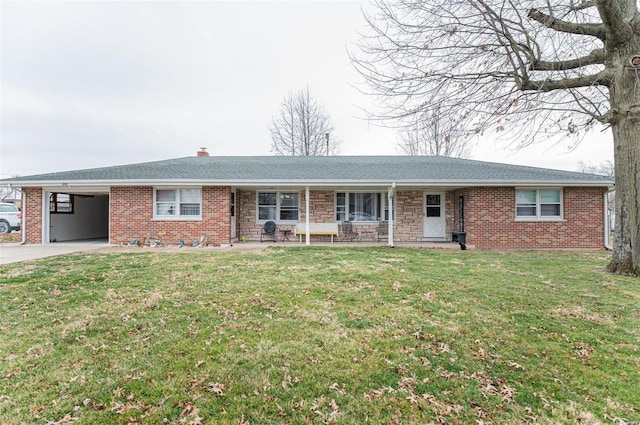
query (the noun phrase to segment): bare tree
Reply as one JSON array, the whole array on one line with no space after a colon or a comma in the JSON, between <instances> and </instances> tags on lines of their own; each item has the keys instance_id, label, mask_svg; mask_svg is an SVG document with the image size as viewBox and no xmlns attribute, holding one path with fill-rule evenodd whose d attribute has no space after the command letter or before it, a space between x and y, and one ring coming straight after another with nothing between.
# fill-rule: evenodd
<instances>
[{"instance_id":1,"label":"bare tree","mask_svg":"<svg viewBox=\"0 0 640 425\"><path fill-rule=\"evenodd\" d=\"M328 115L320 104L311 96L309 87L294 93L290 93L284 100L281 108L277 116L273 117L269 129L272 141L272 151L278 155L309 156L334 155L338 152L340 141L334 137L330 137L334 127Z\"/></svg>"},{"instance_id":2,"label":"bare tree","mask_svg":"<svg viewBox=\"0 0 640 425\"><path fill-rule=\"evenodd\" d=\"M481 134L492 132L507 134L521 147L547 136L569 136L578 142L584 132L599 124L610 126L613 133L616 188L616 223L618 230L609 270L620 273L640 274L640 122L640 14L636 0L377 0L374 14L365 15L373 33L364 37L351 59L370 87L369 93L379 96L385 106L375 117L382 119L404 118L428 110L432 104L440 105L443 111L457 111L466 129Z\"/></svg>"},{"instance_id":3,"label":"bare tree","mask_svg":"<svg viewBox=\"0 0 640 425\"><path fill-rule=\"evenodd\" d=\"M596 164L588 163L590 162L579 161L577 165L577 170L581 172L586 173L602 175L607 176L613 178L615 175L614 165L612 161L607 160L602 163Z\"/></svg>"},{"instance_id":4,"label":"bare tree","mask_svg":"<svg viewBox=\"0 0 640 425\"><path fill-rule=\"evenodd\" d=\"M418 155L441 156L462 158L466 158L470 156L470 140L468 136L459 130L455 122L441 115L438 108L435 108L431 111L426 111L422 113L416 114L413 125L400 133L397 145L401 152L407 155L417 156Z\"/></svg>"},{"instance_id":5,"label":"bare tree","mask_svg":"<svg viewBox=\"0 0 640 425\"><path fill-rule=\"evenodd\" d=\"M3 202L20 200L22 195L21 191L19 189L9 186L0 186L0 202ZM13 177L18 177L17 175Z\"/></svg>"}]
</instances>

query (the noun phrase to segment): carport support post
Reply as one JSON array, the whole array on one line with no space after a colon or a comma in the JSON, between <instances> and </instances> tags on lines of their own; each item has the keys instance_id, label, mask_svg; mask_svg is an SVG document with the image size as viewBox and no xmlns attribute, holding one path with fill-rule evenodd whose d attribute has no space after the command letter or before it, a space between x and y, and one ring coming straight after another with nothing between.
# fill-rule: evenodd
<instances>
[{"instance_id":1,"label":"carport support post","mask_svg":"<svg viewBox=\"0 0 640 425\"><path fill-rule=\"evenodd\" d=\"M388 205L389 209L388 232L388 244L390 247L394 247L393 233L393 229L394 215L393 213L394 209L393 200L395 193L396 187L396 183L392 183L391 187L388 192Z\"/></svg>"},{"instance_id":2,"label":"carport support post","mask_svg":"<svg viewBox=\"0 0 640 425\"><path fill-rule=\"evenodd\" d=\"M42 192L42 202L41 221L42 225L41 234L41 243L46 244L50 243L50 192L43 189Z\"/></svg>"},{"instance_id":3,"label":"carport support post","mask_svg":"<svg viewBox=\"0 0 640 425\"><path fill-rule=\"evenodd\" d=\"M305 188L305 244L306 246L310 245L310 234L309 236L310 230L309 220L310 214L309 215L310 210L310 191L308 186L306 187Z\"/></svg>"}]
</instances>

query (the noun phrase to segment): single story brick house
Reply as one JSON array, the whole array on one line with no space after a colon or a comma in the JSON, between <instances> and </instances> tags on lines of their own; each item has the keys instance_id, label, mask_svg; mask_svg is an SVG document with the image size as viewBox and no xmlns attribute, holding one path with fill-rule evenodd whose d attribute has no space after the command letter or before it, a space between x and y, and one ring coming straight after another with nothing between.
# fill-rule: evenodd
<instances>
[{"instance_id":1,"label":"single story brick house","mask_svg":"<svg viewBox=\"0 0 640 425\"><path fill-rule=\"evenodd\" d=\"M362 236L371 235L382 225L389 229L386 242L450 241L454 232L463 232L467 243L481 249L543 249L566 248L597 249L607 246L606 193L615 183L609 178L598 175L443 157L411 156L347 156L301 157L251 156L217 157L199 151L197 156L111 167L45 174L6 179L2 182L23 189L23 243L36 244L103 237L113 245L152 237L175 245L181 240L188 244L203 237L212 245L232 244L236 240L260 240L266 221L276 222L278 236L285 230L304 229L307 223L335 223L341 228L346 221ZM305 233L303 241L309 244L323 237Z\"/></svg>"}]
</instances>

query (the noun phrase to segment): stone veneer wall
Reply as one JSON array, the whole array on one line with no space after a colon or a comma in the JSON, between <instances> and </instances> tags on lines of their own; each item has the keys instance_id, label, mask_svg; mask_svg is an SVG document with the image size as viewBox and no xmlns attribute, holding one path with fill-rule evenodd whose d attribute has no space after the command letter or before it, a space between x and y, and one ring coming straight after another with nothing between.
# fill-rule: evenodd
<instances>
[{"instance_id":1,"label":"stone veneer wall","mask_svg":"<svg viewBox=\"0 0 640 425\"><path fill-rule=\"evenodd\" d=\"M394 229L394 241L403 242L414 241L421 241L423 233L423 191L415 190L413 191L398 191L396 197L396 223ZM238 209L237 217L238 225L238 238L244 236L248 240L260 240L263 223L257 223L256 214L256 206L257 202L256 191L237 191ZM331 190L310 190L310 222L321 223L330 223L335 222L335 192ZM377 240L377 234L378 224L354 223L354 230L360 233L363 239ZM453 214L452 205L454 197L452 192L447 192L445 196L446 231L445 238L448 238L453 225ZM299 191L299 219L300 223L305 223L305 191ZM282 229L295 229L295 224L277 224L278 237ZM314 236L313 241L329 240L329 237Z\"/></svg>"},{"instance_id":2,"label":"stone veneer wall","mask_svg":"<svg viewBox=\"0 0 640 425\"><path fill-rule=\"evenodd\" d=\"M238 190L237 195L238 209L237 207L238 238L244 237L248 240L260 240L263 223L257 221L257 191L249 190ZM310 222L321 223L330 223L335 221L334 216L334 191L318 191L310 190ZM298 191L299 195L299 220L301 223L305 222L305 191ZM276 233L278 237L282 237L280 231L287 229L293 231L295 228L295 224L285 223L286 224L277 223L277 228ZM318 236L314 236L314 241L319 240L324 240L325 238ZM326 239L331 240L328 236Z\"/></svg>"}]
</instances>

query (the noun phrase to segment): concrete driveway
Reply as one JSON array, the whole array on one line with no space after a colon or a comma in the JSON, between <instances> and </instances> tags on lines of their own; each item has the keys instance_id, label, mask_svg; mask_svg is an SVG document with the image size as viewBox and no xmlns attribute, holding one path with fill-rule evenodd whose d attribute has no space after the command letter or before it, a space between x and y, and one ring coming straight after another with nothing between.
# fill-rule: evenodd
<instances>
[{"instance_id":1,"label":"concrete driveway","mask_svg":"<svg viewBox=\"0 0 640 425\"><path fill-rule=\"evenodd\" d=\"M110 246L107 241L99 240L101 241L88 241L68 242L54 243L42 245L21 245L16 243L0 244L0 264L7 264L17 262L44 258L54 256L79 252L92 251Z\"/></svg>"}]
</instances>

